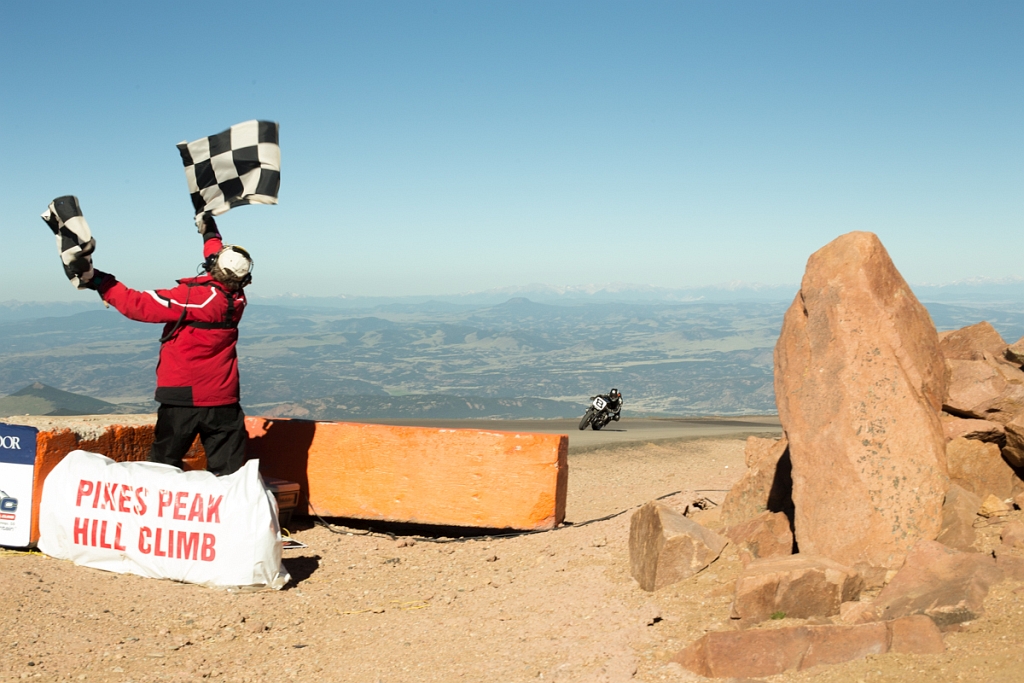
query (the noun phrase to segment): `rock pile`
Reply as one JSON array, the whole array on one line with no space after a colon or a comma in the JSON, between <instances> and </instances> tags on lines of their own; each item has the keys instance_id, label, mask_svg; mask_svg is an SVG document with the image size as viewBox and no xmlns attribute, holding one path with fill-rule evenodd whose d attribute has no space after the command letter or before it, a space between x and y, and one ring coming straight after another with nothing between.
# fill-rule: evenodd
<instances>
[{"instance_id":1,"label":"rock pile","mask_svg":"<svg viewBox=\"0 0 1024 683\"><path fill-rule=\"evenodd\" d=\"M775 391L784 437L778 440L750 438L746 449L747 470L722 503L720 521L745 568L736 582L731 618L740 630L708 633L677 656L676 661L703 677L762 676L884 652L942 653L941 632L981 616L988 589L1002 579L1024 580L1024 558L1010 550L1024 550L1024 524L1005 527L1001 549L989 556L975 551L977 522L997 523L1024 499L1024 338L1011 346L986 322L939 334L875 235L857 231L840 237L810 257L799 294L786 314L775 352ZM645 549L659 546L653 524L641 521L635 519L631 537L634 575L645 589L654 590L702 569L691 559L682 573L661 562L657 573L671 581L642 579ZM775 618L813 619L804 626L765 629L749 626ZM678 547L698 547L705 533L675 525L692 540L672 542ZM723 550L714 543L701 561L713 562Z\"/></svg>"}]
</instances>

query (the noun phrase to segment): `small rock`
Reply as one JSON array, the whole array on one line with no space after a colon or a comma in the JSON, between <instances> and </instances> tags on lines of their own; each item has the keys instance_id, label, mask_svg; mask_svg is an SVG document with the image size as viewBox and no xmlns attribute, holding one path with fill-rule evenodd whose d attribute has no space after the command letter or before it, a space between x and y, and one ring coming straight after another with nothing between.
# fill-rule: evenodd
<instances>
[{"instance_id":1,"label":"small rock","mask_svg":"<svg viewBox=\"0 0 1024 683\"><path fill-rule=\"evenodd\" d=\"M981 499L973 493L953 483L946 494L942 510L942 527L936 540L944 545L961 550L967 550L973 547L976 540L976 532L973 525L978 511L981 506Z\"/></svg>"},{"instance_id":2,"label":"small rock","mask_svg":"<svg viewBox=\"0 0 1024 683\"><path fill-rule=\"evenodd\" d=\"M1008 515L1011 510L1009 505L995 495L989 494L982 501L978 514L987 518L1002 516Z\"/></svg>"},{"instance_id":3,"label":"small rock","mask_svg":"<svg viewBox=\"0 0 1024 683\"><path fill-rule=\"evenodd\" d=\"M783 512L770 512L766 511L747 521L727 529L724 534L736 545L739 557L744 566L756 559L793 555L793 536L788 518Z\"/></svg>"},{"instance_id":4,"label":"small rock","mask_svg":"<svg viewBox=\"0 0 1024 683\"><path fill-rule=\"evenodd\" d=\"M947 442L959 437L975 440L996 443L1000 445L1004 444L1006 439L1005 428L1001 423L980 419L962 418L950 415L945 414L941 415L941 422Z\"/></svg>"},{"instance_id":5,"label":"small rock","mask_svg":"<svg viewBox=\"0 0 1024 683\"><path fill-rule=\"evenodd\" d=\"M1021 339L1007 347L1004 354L1006 359L1018 365L1024 365L1024 336Z\"/></svg>"},{"instance_id":6,"label":"small rock","mask_svg":"<svg viewBox=\"0 0 1024 683\"><path fill-rule=\"evenodd\" d=\"M1024 558L1017 556L1007 554L996 548L996 566L1003 572L1006 577L1016 582L1024 581ZM1024 589L1024 585L1014 591L1016 593Z\"/></svg>"},{"instance_id":7,"label":"small rock","mask_svg":"<svg viewBox=\"0 0 1024 683\"><path fill-rule=\"evenodd\" d=\"M946 360L948 381L943 410L964 417L990 420L1006 425L1024 410L1024 372L1015 366L987 355L984 360Z\"/></svg>"},{"instance_id":8,"label":"small rock","mask_svg":"<svg viewBox=\"0 0 1024 683\"><path fill-rule=\"evenodd\" d=\"M893 620L890 624L891 640L890 651L899 653L914 654L941 654L945 652L945 648L941 631L933 620L923 615L916 615Z\"/></svg>"},{"instance_id":9,"label":"small rock","mask_svg":"<svg viewBox=\"0 0 1024 683\"><path fill-rule=\"evenodd\" d=\"M1000 448L997 444L958 437L946 443L946 459L949 476L953 483L981 497L992 494L1002 499L1011 496L1013 489L1014 471L1003 458Z\"/></svg>"},{"instance_id":10,"label":"small rock","mask_svg":"<svg viewBox=\"0 0 1024 683\"><path fill-rule=\"evenodd\" d=\"M1003 455L1009 464L1017 468L1024 468L1024 411L1014 417L1015 418L1005 424L1006 441L1003 451Z\"/></svg>"},{"instance_id":11,"label":"small rock","mask_svg":"<svg viewBox=\"0 0 1024 683\"><path fill-rule=\"evenodd\" d=\"M841 622L849 624L855 624L873 620L871 611L872 605L872 601L868 600L861 600L859 601L851 601L842 603L840 606L839 618Z\"/></svg>"},{"instance_id":12,"label":"small rock","mask_svg":"<svg viewBox=\"0 0 1024 683\"><path fill-rule=\"evenodd\" d=\"M864 583L864 590L871 590L883 587L887 581L887 577L890 571L883 567L875 567L862 563L858 563L853 567L861 577Z\"/></svg>"},{"instance_id":13,"label":"small rock","mask_svg":"<svg viewBox=\"0 0 1024 683\"><path fill-rule=\"evenodd\" d=\"M720 520L724 526L731 527L751 519L764 512L792 512L792 497L791 464L788 451L788 442L785 437L778 440L750 436L746 441L745 454L748 469L727 494L721 506Z\"/></svg>"},{"instance_id":14,"label":"small rock","mask_svg":"<svg viewBox=\"0 0 1024 683\"><path fill-rule=\"evenodd\" d=\"M631 518L629 540L631 573L643 590L653 591L692 576L706 567L717 558L728 543L727 539L705 528L661 503L652 501L641 507Z\"/></svg>"},{"instance_id":15,"label":"small rock","mask_svg":"<svg viewBox=\"0 0 1024 683\"><path fill-rule=\"evenodd\" d=\"M498 559L497 555L492 554L488 555L483 559L487 562L496 562Z\"/></svg>"},{"instance_id":16,"label":"small rock","mask_svg":"<svg viewBox=\"0 0 1024 683\"><path fill-rule=\"evenodd\" d=\"M1016 548L1024 548L1024 523L1018 522L1011 522L1004 527L1001 533L1001 541L1003 545Z\"/></svg>"},{"instance_id":17,"label":"small rock","mask_svg":"<svg viewBox=\"0 0 1024 683\"><path fill-rule=\"evenodd\" d=\"M778 614L793 618L825 617L839 614L841 604L858 598L863 587L863 580L856 570L819 556L799 554L787 557L752 561L736 581L732 617L754 623L766 620Z\"/></svg>"},{"instance_id":18,"label":"small rock","mask_svg":"<svg viewBox=\"0 0 1024 683\"><path fill-rule=\"evenodd\" d=\"M891 619L920 614L928 616L944 631L958 624L976 619L983 613L983 601L990 587L1005 576L991 556L979 553L957 551L934 541L921 540L914 546L904 565L877 597L873 606L875 616L880 619Z\"/></svg>"},{"instance_id":19,"label":"small rock","mask_svg":"<svg viewBox=\"0 0 1024 683\"><path fill-rule=\"evenodd\" d=\"M944 332L939 335L939 347L942 354L946 359L955 360L984 360L986 355L994 357L1002 357L1007 349L1007 345L997 330L987 321L982 322L952 331Z\"/></svg>"}]
</instances>

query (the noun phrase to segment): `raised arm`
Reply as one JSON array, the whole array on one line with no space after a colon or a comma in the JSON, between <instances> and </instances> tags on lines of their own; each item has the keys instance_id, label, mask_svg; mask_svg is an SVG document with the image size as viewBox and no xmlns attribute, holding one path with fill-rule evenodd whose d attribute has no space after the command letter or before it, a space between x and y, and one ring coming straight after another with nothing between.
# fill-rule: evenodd
<instances>
[{"instance_id":1,"label":"raised arm","mask_svg":"<svg viewBox=\"0 0 1024 683\"><path fill-rule=\"evenodd\" d=\"M223 246L223 242L217 226L212 216L204 216L201 224L198 229L203 238L203 251L204 259L207 259L219 252Z\"/></svg>"},{"instance_id":2,"label":"raised arm","mask_svg":"<svg viewBox=\"0 0 1024 683\"><path fill-rule=\"evenodd\" d=\"M96 288L103 300L114 307L127 318L137 321L155 323L172 323L178 321L183 309L188 302L188 288L182 285L170 290L140 291L132 289L119 282L112 275L97 273L103 278Z\"/></svg>"}]
</instances>

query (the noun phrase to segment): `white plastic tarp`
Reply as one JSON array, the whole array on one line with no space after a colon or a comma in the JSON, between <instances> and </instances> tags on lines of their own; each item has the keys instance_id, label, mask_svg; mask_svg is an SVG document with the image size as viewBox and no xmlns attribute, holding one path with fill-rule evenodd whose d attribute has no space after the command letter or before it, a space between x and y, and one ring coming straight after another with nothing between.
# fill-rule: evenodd
<instances>
[{"instance_id":1,"label":"white plastic tarp","mask_svg":"<svg viewBox=\"0 0 1024 683\"><path fill-rule=\"evenodd\" d=\"M200 584L212 587L253 586L282 587L291 579L281 562L280 532L275 499L262 483L256 459L246 463L237 473L219 478L206 471L183 472L173 466L144 462L116 462L102 455L78 450L69 454L51 471L44 482L40 510L39 550L48 555L102 570Z\"/></svg>"}]
</instances>

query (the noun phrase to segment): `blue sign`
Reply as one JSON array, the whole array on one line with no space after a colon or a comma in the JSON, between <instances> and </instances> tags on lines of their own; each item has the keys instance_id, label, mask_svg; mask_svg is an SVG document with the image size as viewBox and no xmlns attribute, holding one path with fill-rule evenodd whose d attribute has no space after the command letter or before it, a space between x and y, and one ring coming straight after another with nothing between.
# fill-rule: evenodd
<instances>
[{"instance_id":1,"label":"blue sign","mask_svg":"<svg viewBox=\"0 0 1024 683\"><path fill-rule=\"evenodd\" d=\"M38 430L32 427L0 423L0 463L34 465L36 456L36 441Z\"/></svg>"}]
</instances>

